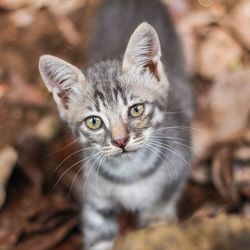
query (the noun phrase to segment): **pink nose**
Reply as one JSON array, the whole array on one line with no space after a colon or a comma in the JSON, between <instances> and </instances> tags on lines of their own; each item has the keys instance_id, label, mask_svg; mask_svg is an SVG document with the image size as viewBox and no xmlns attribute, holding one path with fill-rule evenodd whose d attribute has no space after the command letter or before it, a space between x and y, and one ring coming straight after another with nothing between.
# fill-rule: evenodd
<instances>
[{"instance_id":1,"label":"pink nose","mask_svg":"<svg viewBox=\"0 0 250 250\"><path fill-rule=\"evenodd\" d=\"M129 137L125 137L120 139L114 140L112 140L112 144L121 148L124 148L126 145Z\"/></svg>"}]
</instances>

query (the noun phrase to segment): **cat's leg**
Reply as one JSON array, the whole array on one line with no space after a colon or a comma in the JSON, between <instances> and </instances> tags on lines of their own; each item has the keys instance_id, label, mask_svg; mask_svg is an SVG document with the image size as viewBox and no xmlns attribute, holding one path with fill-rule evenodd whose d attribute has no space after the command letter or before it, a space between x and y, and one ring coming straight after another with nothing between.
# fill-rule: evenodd
<instances>
[{"instance_id":1,"label":"cat's leg","mask_svg":"<svg viewBox=\"0 0 250 250\"><path fill-rule=\"evenodd\" d=\"M139 221L139 225L143 227L145 226L152 225L170 223L174 223L178 221L177 206L178 201L181 194L182 187L177 190L170 196L172 197L163 197L154 204L151 206L139 212L138 217Z\"/></svg>"},{"instance_id":2,"label":"cat's leg","mask_svg":"<svg viewBox=\"0 0 250 250\"><path fill-rule=\"evenodd\" d=\"M83 229L84 234L85 250L111 250L113 245L114 239L117 234L118 230L118 224L116 220L116 211L112 206L112 202L107 199L102 198L93 196L89 196L85 201L83 215L84 220Z\"/></svg>"},{"instance_id":3,"label":"cat's leg","mask_svg":"<svg viewBox=\"0 0 250 250\"><path fill-rule=\"evenodd\" d=\"M139 212L139 224L142 228L149 225L153 225L165 223L173 223L178 221L177 210L176 203L178 202L174 200L173 201L169 201L165 203L159 203L155 204L149 208L146 209Z\"/></svg>"},{"instance_id":4,"label":"cat's leg","mask_svg":"<svg viewBox=\"0 0 250 250\"><path fill-rule=\"evenodd\" d=\"M166 177L166 182L162 186L161 191L155 203L149 206L143 210L139 212L138 221L140 226L143 226L166 223L174 223L178 222L178 215L177 206L187 181L188 169L185 164L189 161L190 156L188 151L183 152L177 150L175 152L183 156L183 158L187 160L184 162L176 157L175 162L172 160L171 168L167 170L168 180ZM172 167L175 166L175 168Z\"/></svg>"}]
</instances>

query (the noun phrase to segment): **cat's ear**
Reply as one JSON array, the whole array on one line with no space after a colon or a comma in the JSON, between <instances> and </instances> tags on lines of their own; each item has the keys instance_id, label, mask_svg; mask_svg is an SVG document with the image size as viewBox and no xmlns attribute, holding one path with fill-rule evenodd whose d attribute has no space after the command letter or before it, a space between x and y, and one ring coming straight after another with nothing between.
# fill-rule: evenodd
<instances>
[{"instance_id":1,"label":"cat's ear","mask_svg":"<svg viewBox=\"0 0 250 250\"><path fill-rule=\"evenodd\" d=\"M53 56L48 55L44 55L40 57L39 64L39 70L42 78L46 86L50 92L52 92L55 102L56 102L61 116L64 118L68 111L70 102L79 89L81 85L85 82L85 78L82 72L78 68L63 60Z\"/></svg>"},{"instance_id":2,"label":"cat's ear","mask_svg":"<svg viewBox=\"0 0 250 250\"><path fill-rule=\"evenodd\" d=\"M160 61L161 55L161 48L159 39L157 34L154 28L150 25L144 22L138 26L132 35L127 46L124 56L123 63L123 70L125 71L129 70L133 66L140 67L142 70L149 69L151 73L155 76L158 81L160 80L159 67L161 63Z\"/></svg>"}]
</instances>

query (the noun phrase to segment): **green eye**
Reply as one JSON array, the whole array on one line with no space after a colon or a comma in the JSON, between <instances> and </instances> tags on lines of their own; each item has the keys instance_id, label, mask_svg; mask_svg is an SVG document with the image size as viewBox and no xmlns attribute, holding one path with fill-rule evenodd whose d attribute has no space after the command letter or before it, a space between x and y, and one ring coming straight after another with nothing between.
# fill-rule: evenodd
<instances>
[{"instance_id":1,"label":"green eye","mask_svg":"<svg viewBox=\"0 0 250 250\"><path fill-rule=\"evenodd\" d=\"M86 124L89 129L95 130L99 129L102 125L102 121L101 118L100 118L96 116L90 116L92 117L88 117L85 121Z\"/></svg>"},{"instance_id":2,"label":"green eye","mask_svg":"<svg viewBox=\"0 0 250 250\"><path fill-rule=\"evenodd\" d=\"M144 104L134 104L136 105L132 106L129 112L130 116L134 117L138 117L142 115L144 111Z\"/></svg>"}]
</instances>

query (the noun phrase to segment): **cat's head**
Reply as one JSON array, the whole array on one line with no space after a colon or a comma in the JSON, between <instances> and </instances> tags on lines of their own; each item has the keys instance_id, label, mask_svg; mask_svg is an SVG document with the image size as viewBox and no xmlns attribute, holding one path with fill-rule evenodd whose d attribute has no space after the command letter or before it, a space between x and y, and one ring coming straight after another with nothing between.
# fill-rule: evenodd
<instances>
[{"instance_id":1,"label":"cat's head","mask_svg":"<svg viewBox=\"0 0 250 250\"><path fill-rule=\"evenodd\" d=\"M163 111L166 104L167 93L169 85L161 61L161 49L159 39L156 32L153 27L146 23L141 23L134 32L131 37L122 60L108 60L96 64L84 72L82 72L76 67L56 57L45 55L40 58L39 67L41 75L48 89L52 93L60 114L62 118L68 122L70 126L77 131L83 144L87 144L97 149L104 154L116 156L126 152L138 151L144 144L146 139L149 138L154 128L161 123L164 115Z\"/></svg>"}]
</instances>

